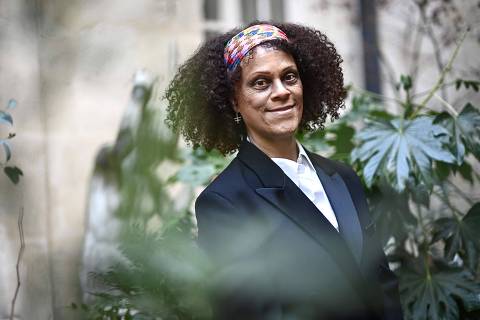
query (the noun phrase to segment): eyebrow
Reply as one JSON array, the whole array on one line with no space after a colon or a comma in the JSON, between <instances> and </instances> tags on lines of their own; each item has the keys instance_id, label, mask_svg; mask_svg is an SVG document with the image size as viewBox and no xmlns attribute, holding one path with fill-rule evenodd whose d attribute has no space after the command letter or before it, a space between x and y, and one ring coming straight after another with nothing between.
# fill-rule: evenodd
<instances>
[{"instance_id":1,"label":"eyebrow","mask_svg":"<svg viewBox=\"0 0 480 320\"><path fill-rule=\"evenodd\" d=\"M268 69L264 69L266 70L259 70L254 72L250 74L250 77L260 74L269 74L273 73ZM282 73L290 69L292 69L298 71L298 70L295 64L290 64L284 68L279 72Z\"/></svg>"}]
</instances>

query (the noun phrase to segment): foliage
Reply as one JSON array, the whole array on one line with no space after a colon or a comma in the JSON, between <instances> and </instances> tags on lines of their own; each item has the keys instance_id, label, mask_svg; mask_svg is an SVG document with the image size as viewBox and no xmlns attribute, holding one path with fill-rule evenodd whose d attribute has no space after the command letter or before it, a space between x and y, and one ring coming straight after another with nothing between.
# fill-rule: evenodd
<instances>
[{"instance_id":1,"label":"foliage","mask_svg":"<svg viewBox=\"0 0 480 320\"><path fill-rule=\"evenodd\" d=\"M11 149L9 141L15 137L15 133L10 133L5 137L0 137L0 145L1 145L5 155L5 159L2 161L0 161L0 167L3 168L4 173L9 179L12 183L17 184L23 174L22 170L16 166L7 165L11 159L12 155ZM17 104L15 99L10 99L7 105L6 110L0 110L0 123L5 125L12 126L13 124L13 119L11 115L8 110L16 107Z\"/></svg>"},{"instance_id":2,"label":"foliage","mask_svg":"<svg viewBox=\"0 0 480 320\"><path fill-rule=\"evenodd\" d=\"M211 318L207 284L205 280L211 271L207 260L196 247L191 236L191 222L187 219L182 219L163 231L161 235L149 232L142 225L132 225L125 231L121 247L123 254L130 259L128 263L115 265L108 273L95 275L111 289L107 292L97 293L97 298L94 304L81 306L88 319L194 319L202 320Z\"/></svg>"},{"instance_id":3,"label":"foliage","mask_svg":"<svg viewBox=\"0 0 480 320\"><path fill-rule=\"evenodd\" d=\"M200 186L208 184L212 178L219 174L226 166L230 161L232 157L223 157L219 151L215 150L208 152L202 147L191 150L183 150L180 157L182 164L181 168L173 175L169 178L169 182L172 183L179 181L195 186Z\"/></svg>"},{"instance_id":4,"label":"foliage","mask_svg":"<svg viewBox=\"0 0 480 320\"><path fill-rule=\"evenodd\" d=\"M454 82L444 83L460 46L459 43L434 87L423 94L412 92L414 80L411 76L402 75L396 87L399 94L404 93L404 100L395 100L400 111L396 114L379 113L375 103L388 105L390 98L359 90L353 99L353 111L358 115L349 119L351 127L356 122L355 145L351 150L350 164L354 165L365 183L371 211L380 237L390 253L388 257L400 278L401 297L406 319L470 319L478 316L480 312L479 258L480 204L475 198L465 193L457 184L463 180L465 186L471 185L472 190L478 189L478 174L475 170L479 160L480 134L480 109L469 101L459 110L437 95L435 91L449 86L459 90L463 88L478 91L477 81L458 79ZM460 198L471 207L460 206L454 199ZM435 97L441 103L435 104L430 99ZM434 111L439 106L444 110ZM328 135L329 127L323 135ZM354 105L359 103L365 106Z\"/></svg>"},{"instance_id":5,"label":"foliage","mask_svg":"<svg viewBox=\"0 0 480 320\"><path fill-rule=\"evenodd\" d=\"M402 280L400 290L404 303L404 309L405 313L414 319L423 320L430 319L434 320L447 319L458 319L460 316L461 308L468 312L480 309L480 302L477 295L480 289L480 285L474 282L472 274L461 268L454 268L446 266L438 268L432 268L432 266L425 266L423 261L417 261L412 258L413 262L417 264L420 270L410 269L404 268L400 274Z\"/></svg>"}]
</instances>

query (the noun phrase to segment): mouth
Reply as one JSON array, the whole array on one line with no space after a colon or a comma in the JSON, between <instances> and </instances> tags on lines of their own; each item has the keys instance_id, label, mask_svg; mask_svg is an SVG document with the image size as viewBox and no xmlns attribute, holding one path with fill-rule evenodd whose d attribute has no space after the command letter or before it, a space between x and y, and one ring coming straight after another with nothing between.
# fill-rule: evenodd
<instances>
[{"instance_id":1,"label":"mouth","mask_svg":"<svg viewBox=\"0 0 480 320\"><path fill-rule=\"evenodd\" d=\"M295 107L295 105L290 105L288 106L282 107L271 109L265 110L268 112L274 112L278 113L287 112Z\"/></svg>"}]
</instances>

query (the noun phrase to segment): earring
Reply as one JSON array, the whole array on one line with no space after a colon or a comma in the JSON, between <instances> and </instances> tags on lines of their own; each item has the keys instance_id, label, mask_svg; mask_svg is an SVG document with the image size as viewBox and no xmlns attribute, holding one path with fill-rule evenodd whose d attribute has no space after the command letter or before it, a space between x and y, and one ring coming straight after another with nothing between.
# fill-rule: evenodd
<instances>
[{"instance_id":1,"label":"earring","mask_svg":"<svg viewBox=\"0 0 480 320\"><path fill-rule=\"evenodd\" d=\"M238 112L236 112L236 116L234 117L234 121L238 124L241 122L242 118Z\"/></svg>"}]
</instances>

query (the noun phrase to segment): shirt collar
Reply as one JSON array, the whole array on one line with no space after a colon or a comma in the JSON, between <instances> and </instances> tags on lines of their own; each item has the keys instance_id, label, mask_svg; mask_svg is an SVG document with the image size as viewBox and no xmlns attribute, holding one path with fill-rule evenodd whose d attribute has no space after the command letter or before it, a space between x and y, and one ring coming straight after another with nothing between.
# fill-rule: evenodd
<instances>
[{"instance_id":1,"label":"shirt collar","mask_svg":"<svg viewBox=\"0 0 480 320\"><path fill-rule=\"evenodd\" d=\"M311 169L315 171L313 164L307 154L302 145L296 140L297 145L299 152L297 160L297 164L299 164L303 162L307 162L306 163L310 168ZM246 138L248 142L253 143L247 135L247 138Z\"/></svg>"},{"instance_id":2,"label":"shirt collar","mask_svg":"<svg viewBox=\"0 0 480 320\"><path fill-rule=\"evenodd\" d=\"M299 150L299 155L297 159L297 163L301 163L302 161L305 162L305 159L309 167L314 171L315 171L313 164L307 154L302 145L297 141L297 145Z\"/></svg>"}]
</instances>

